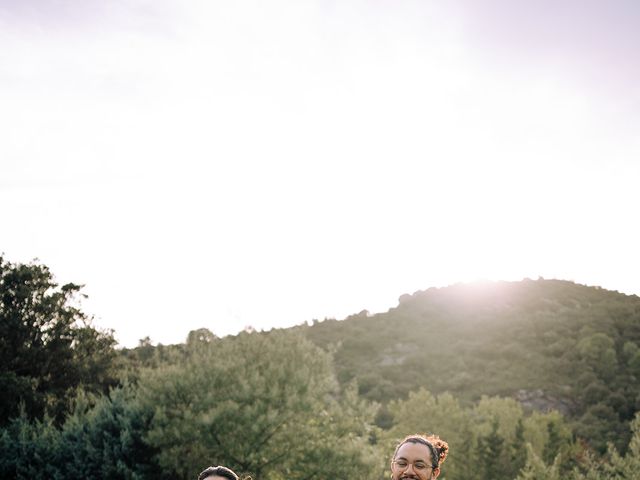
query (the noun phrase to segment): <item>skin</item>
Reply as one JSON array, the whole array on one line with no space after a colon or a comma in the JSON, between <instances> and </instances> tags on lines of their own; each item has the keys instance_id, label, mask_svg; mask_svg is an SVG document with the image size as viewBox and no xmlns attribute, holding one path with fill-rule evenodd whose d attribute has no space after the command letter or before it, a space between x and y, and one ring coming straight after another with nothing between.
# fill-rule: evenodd
<instances>
[{"instance_id":1,"label":"skin","mask_svg":"<svg viewBox=\"0 0 640 480\"><path fill-rule=\"evenodd\" d=\"M414 462L421 461L428 465L432 465L431 452L425 445L407 442L401 446L398 450L394 460L405 459L409 464L404 470L400 469L392 462L391 467L392 474L391 477L392 480L435 480L440 473L440 468L433 469L429 468L424 471L419 472L415 471L413 466Z\"/></svg>"},{"instance_id":2,"label":"skin","mask_svg":"<svg viewBox=\"0 0 640 480\"><path fill-rule=\"evenodd\" d=\"M212 475L205 478L204 480L228 480L228 478L226 477L216 475Z\"/></svg>"}]
</instances>

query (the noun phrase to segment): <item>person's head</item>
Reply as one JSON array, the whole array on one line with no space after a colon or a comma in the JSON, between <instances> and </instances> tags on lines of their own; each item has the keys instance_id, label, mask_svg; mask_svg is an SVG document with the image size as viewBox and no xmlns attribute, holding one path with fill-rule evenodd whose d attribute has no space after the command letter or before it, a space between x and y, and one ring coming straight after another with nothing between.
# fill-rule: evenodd
<instances>
[{"instance_id":1,"label":"person's head","mask_svg":"<svg viewBox=\"0 0 640 480\"><path fill-rule=\"evenodd\" d=\"M222 466L217 466L215 467L211 466L206 469L199 474L198 480L202 480L206 479L211 480L237 480L240 478L232 470L226 467Z\"/></svg>"},{"instance_id":2,"label":"person's head","mask_svg":"<svg viewBox=\"0 0 640 480\"><path fill-rule=\"evenodd\" d=\"M415 434L407 436L397 445L392 458L391 463L391 480L433 480L437 478L440 473L440 467L446 458L449 448L447 443L435 435L429 436Z\"/></svg>"}]
</instances>

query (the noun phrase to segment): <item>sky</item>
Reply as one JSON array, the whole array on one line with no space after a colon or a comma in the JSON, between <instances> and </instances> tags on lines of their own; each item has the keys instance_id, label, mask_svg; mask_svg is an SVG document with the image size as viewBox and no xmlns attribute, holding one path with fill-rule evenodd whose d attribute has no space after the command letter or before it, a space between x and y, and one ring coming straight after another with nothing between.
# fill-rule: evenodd
<instances>
[{"instance_id":1,"label":"sky","mask_svg":"<svg viewBox=\"0 0 640 480\"><path fill-rule=\"evenodd\" d=\"M207 328L220 337L250 327L260 330L393 308L401 294L479 279L559 278L640 295L640 187L640 3L634 0L551 0L525 1L501 0L272 0L111 0L0 0L0 251L9 262L44 262L60 283L85 284L82 308L100 328L113 329L120 346L132 347L148 335L154 343L182 343L191 329Z\"/></svg>"}]
</instances>

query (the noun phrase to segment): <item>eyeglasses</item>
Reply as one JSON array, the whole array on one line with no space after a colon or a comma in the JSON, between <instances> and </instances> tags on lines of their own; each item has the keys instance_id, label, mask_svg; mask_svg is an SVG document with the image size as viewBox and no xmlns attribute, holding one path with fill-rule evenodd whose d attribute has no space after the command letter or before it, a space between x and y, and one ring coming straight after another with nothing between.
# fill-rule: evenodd
<instances>
[{"instance_id":1,"label":"eyeglasses","mask_svg":"<svg viewBox=\"0 0 640 480\"><path fill-rule=\"evenodd\" d=\"M407 469L409 465L412 465L414 470L417 472L423 472L429 469L433 469L434 467L420 460L414 461L416 462L411 463L403 459L398 459L400 460L395 460L391 463L401 470Z\"/></svg>"}]
</instances>

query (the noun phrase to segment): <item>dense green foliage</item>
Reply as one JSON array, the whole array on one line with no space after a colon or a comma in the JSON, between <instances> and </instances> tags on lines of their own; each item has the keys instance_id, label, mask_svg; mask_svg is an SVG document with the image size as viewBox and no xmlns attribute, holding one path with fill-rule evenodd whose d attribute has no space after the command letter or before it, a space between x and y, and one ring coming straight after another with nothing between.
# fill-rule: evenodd
<instances>
[{"instance_id":1,"label":"dense green foliage","mask_svg":"<svg viewBox=\"0 0 640 480\"><path fill-rule=\"evenodd\" d=\"M156 452L143 438L148 430L153 411L145 408L138 402L131 387L115 390L108 396L103 396L96 402L90 402L81 396L76 402L74 412L59 429L48 419L32 421L23 416L13 419L0 437L0 478L36 478L46 472L48 477L64 479L98 478L121 479L172 478L163 474L152 457Z\"/></svg>"},{"instance_id":2,"label":"dense green foliage","mask_svg":"<svg viewBox=\"0 0 640 480\"><path fill-rule=\"evenodd\" d=\"M355 391L340 392L333 376L330 357L302 337L287 332L276 332L270 335L243 334L225 341L214 341L205 348L194 349L183 363L168 366L149 373L140 383L140 399L156 411L148 436L148 441L160 450L158 460L164 472L170 472L173 478L193 478L195 465L229 464L258 478L271 479L304 479L321 470L340 479L371 470L366 458L368 427L372 422L374 411L356 398Z\"/></svg>"},{"instance_id":3,"label":"dense green foliage","mask_svg":"<svg viewBox=\"0 0 640 480\"><path fill-rule=\"evenodd\" d=\"M631 424L632 437L627 454L623 456L610 444L607 456L603 459L597 459L587 453L586 459L569 471L563 471L560 455L550 464L546 463L530 449L528 461L516 480L637 480L640 476L640 416L637 415Z\"/></svg>"},{"instance_id":4,"label":"dense green foliage","mask_svg":"<svg viewBox=\"0 0 640 480\"><path fill-rule=\"evenodd\" d=\"M36 264L14 264L7 262L0 255L0 392L0 425L4 425L22 409L27 418L40 418L46 413L58 422L62 421L68 412L69 403L79 389L96 393L104 393L117 382L113 366L116 355L114 348L115 342L110 332L102 332L92 328L89 320L73 303L75 296L79 294L81 287L73 284L57 285L47 267Z\"/></svg>"},{"instance_id":5,"label":"dense green foliage","mask_svg":"<svg viewBox=\"0 0 640 480\"><path fill-rule=\"evenodd\" d=\"M513 479L524 466L526 459L526 446L528 443L537 455L542 456L552 447L555 454L561 452L568 458L574 445L570 428L558 412L526 414L520 404L516 400L496 397L482 397L478 403L466 408L449 392L436 396L425 390L409 393L408 399L393 401L388 406L395 420L392 428L381 434L386 444L384 451L392 451L394 442L409 432L436 432L453 446L444 468L443 478L464 480Z\"/></svg>"},{"instance_id":6,"label":"dense green foliage","mask_svg":"<svg viewBox=\"0 0 640 480\"><path fill-rule=\"evenodd\" d=\"M11 264L0 258L0 328L1 332L0 478L29 478L46 472L51 478L192 479L208 464L224 464L257 480L358 478L386 479L393 446L404 435L417 432L437 433L452 446L440 478L444 480L526 479L621 480L640 478L640 420L636 416L640 387L640 298L562 281L532 281L460 285L402 296L397 307L376 316L363 312L343 321L327 320L289 329L219 338L207 329L192 330L183 344L154 346L148 337L136 348L115 350L112 335L94 330L74 299L80 292L78 285L57 286L46 266Z\"/></svg>"}]
</instances>

